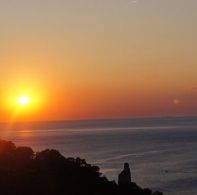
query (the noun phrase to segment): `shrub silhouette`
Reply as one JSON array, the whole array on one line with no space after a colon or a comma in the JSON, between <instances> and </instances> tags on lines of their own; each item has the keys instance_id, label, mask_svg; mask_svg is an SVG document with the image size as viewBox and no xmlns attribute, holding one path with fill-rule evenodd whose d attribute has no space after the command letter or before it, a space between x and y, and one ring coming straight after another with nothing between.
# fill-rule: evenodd
<instances>
[{"instance_id":1,"label":"shrub silhouette","mask_svg":"<svg viewBox=\"0 0 197 195\"><path fill-rule=\"evenodd\" d=\"M114 181L110 181L99 172L99 167L87 163L84 159L76 158L65 158L59 151L52 149L48 149L35 153L30 147L16 147L14 143L7 141L0 140L0 194L7 195L149 195L154 194L151 190L138 187L135 183L132 183L126 187L117 185Z\"/></svg>"}]
</instances>

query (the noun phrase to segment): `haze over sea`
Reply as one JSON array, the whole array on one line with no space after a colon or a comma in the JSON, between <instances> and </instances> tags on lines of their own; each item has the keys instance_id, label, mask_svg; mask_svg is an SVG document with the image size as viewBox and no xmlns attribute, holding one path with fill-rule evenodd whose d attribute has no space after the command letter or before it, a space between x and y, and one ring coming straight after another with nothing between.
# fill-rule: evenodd
<instances>
[{"instance_id":1,"label":"haze over sea","mask_svg":"<svg viewBox=\"0 0 197 195\"><path fill-rule=\"evenodd\" d=\"M161 190L167 195L183 195L197 194L197 117L183 117L179 118L157 118L139 119L105 120L73 121L39 122L9 124L0 124L0 138L12 141L18 145L28 146L32 147L36 151L48 148L54 148L58 150L67 157L79 157L84 158L90 163L96 164L101 168L101 172L110 179L117 180L117 176L122 168L124 162L129 162L132 170L132 179L138 184L144 187Z\"/></svg>"}]
</instances>

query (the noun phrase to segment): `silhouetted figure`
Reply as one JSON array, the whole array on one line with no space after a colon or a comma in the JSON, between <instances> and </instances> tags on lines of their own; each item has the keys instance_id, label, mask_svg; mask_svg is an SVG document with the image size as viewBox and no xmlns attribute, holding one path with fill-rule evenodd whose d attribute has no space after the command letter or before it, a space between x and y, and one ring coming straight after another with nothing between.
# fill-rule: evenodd
<instances>
[{"instance_id":1,"label":"silhouetted figure","mask_svg":"<svg viewBox=\"0 0 197 195\"><path fill-rule=\"evenodd\" d=\"M131 174L130 170L129 165L128 163L124 163L124 167L123 171L119 174L118 179L118 184L121 185L127 185L131 184Z\"/></svg>"}]
</instances>

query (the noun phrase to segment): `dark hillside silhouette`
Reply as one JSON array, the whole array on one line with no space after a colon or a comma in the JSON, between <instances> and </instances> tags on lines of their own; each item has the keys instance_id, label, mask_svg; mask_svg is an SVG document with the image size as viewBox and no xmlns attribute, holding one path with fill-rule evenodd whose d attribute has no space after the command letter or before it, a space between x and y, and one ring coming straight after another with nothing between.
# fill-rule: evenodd
<instances>
[{"instance_id":1,"label":"dark hillside silhouette","mask_svg":"<svg viewBox=\"0 0 197 195\"><path fill-rule=\"evenodd\" d=\"M47 149L43 151L35 153L30 147L16 147L13 142L0 140L0 194L5 195L160 195L163 193L156 192L152 193L151 189L143 189L139 187L134 183L127 184L127 186L122 186L117 184L113 181L110 181L99 172L99 167L88 164L85 160L78 158L66 158L56 150L51 150Z\"/></svg>"}]
</instances>

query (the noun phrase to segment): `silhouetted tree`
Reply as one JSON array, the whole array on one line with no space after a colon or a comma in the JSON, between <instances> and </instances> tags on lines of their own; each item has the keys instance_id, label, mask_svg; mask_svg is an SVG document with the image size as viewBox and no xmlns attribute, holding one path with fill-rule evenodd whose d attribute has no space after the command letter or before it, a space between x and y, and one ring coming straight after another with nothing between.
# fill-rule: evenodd
<instances>
[{"instance_id":1,"label":"silhouetted tree","mask_svg":"<svg viewBox=\"0 0 197 195\"><path fill-rule=\"evenodd\" d=\"M48 149L35 153L30 147L16 147L14 143L7 141L0 140L0 194L7 195L161 195L162 193L158 192L152 193L152 191L148 189L144 190L133 183L125 187L117 185L114 181L110 181L99 172L99 167L87 163L84 159L76 158L66 158L56 150L52 149Z\"/></svg>"}]
</instances>

